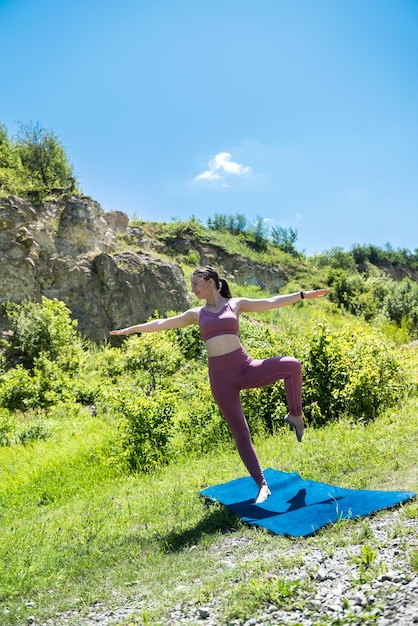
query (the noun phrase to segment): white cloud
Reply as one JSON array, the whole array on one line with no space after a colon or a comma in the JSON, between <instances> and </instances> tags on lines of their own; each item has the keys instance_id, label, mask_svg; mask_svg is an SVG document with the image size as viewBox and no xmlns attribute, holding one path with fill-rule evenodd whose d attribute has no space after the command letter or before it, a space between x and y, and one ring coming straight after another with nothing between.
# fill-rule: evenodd
<instances>
[{"instance_id":1,"label":"white cloud","mask_svg":"<svg viewBox=\"0 0 418 626\"><path fill-rule=\"evenodd\" d=\"M197 181L208 181L224 179L226 175L232 174L233 175L248 175L252 173L251 167L242 165L231 160L232 155L227 152L220 152L209 162L209 169L196 176L194 180ZM228 186L224 184L223 186Z\"/></svg>"},{"instance_id":2,"label":"white cloud","mask_svg":"<svg viewBox=\"0 0 418 626\"><path fill-rule=\"evenodd\" d=\"M220 174L212 170L207 170L195 177L196 182L197 181L204 180L219 180L220 178Z\"/></svg>"}]
</instances>

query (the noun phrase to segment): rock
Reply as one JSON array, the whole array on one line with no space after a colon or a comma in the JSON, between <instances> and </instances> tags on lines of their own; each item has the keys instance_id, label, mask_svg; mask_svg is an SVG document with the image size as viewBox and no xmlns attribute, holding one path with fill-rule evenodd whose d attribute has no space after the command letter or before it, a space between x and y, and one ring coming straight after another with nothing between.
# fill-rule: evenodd
<instances>
[{"instance_id":1,"label":"rock","mask_svg":"<svg viewBox=\"0 0 418 626\"><path fill-rule=\"evenodd\" d=\"M116 253L117 241L116 233L127 231L129 219L124 213L114 211L106 215L99 204L90 198L83 196L58 199L35 207L25 200L16 197L0 198L0 305L7 301L20 302L27 298L39 301L42 296L63 301L71 311L73 318L78 320L78 329L83 335L96 342L107 341L109 330L145 321L157 311L161 316L170 311L183 311L189 306L187 286L183 274L177 265L156 259L142 251ZM0 331L8 331L8 320L0 316Z\"/></svg>"},{"instance_id":2,"label":"rock","mask_svg":"<svg viewBox=\"0 0 418 626\"><path fill-rule=\"evenodd\" d=\"M127 234L129 223L129 217L125 213L116 210L112 210L105 213L104 218L110 229L115 233Z\"/></svg>"}]
</instances>

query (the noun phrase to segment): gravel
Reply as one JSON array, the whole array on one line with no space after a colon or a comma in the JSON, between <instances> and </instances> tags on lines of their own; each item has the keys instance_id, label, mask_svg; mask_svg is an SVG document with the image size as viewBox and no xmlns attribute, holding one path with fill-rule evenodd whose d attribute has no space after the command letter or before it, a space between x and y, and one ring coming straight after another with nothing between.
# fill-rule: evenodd
<instances>
[{"instance_id":1,"label":"gravel","mask_svg":"<svg viewBox=\"0 0 418 626\"><path fill-rule=\"evenodd\" d=\"M369 624L375 626L412 626L418 623L418 576L411 564L411 555L418 547L418 519L409 519L402 515L400 509L394 509L377 516L368 518L368 539L362 543L341 547L323 546L323 541L313 541L308 544L296 540L287 550L285 555L267 541L263 546L254 543L254 553L251 549L252 538L232 532L224 536L220 543L211 547L210 552L219 558L220 567L232 568L246 560L264 558L266 563L274 563L274 550L276 550L276 565L282 557L298 557L302 564L288 567L278 574L290 581L299 581L297 602L289 602L289 607L264 606L259 613L246 620L233 620L228 622L229 626L332 626ZM122 606L110 607L100 601L94 604L82 615L72 610L45 620L29 617L21 626L115 626L121 623L142 624L141 613L148 609L144 602L132 593ZM153 626L220 626L225 597L221 595L204 602L191 601L176 605L158 622L153 622Z\"/></svg>"}]
</instances>

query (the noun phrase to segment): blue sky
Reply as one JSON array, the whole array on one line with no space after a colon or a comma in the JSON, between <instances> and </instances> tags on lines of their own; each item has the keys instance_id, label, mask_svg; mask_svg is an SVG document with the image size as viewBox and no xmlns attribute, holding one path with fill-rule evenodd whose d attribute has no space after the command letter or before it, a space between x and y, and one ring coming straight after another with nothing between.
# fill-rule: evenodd
<instances>
[{"instance_id":1,"label":"blue sky","mask_svg":"<svg viewBox=\"0 0 418 626\"><path fill-rule=\"evenodd\" d=\"M0 0L0 119L13 137L20 122L37 122L56 133L66 149L84 192L99 202L105 210L117 209L146 220L188 219L192 214L205 222L216 213L229 215L244 214L250 222L260 215L271 224L298 230L296 247L310 255L337 246L349 249L355 243L418 249L418 0L122 0L117 3L106 0Z\"/></svg>"}]
</instances>

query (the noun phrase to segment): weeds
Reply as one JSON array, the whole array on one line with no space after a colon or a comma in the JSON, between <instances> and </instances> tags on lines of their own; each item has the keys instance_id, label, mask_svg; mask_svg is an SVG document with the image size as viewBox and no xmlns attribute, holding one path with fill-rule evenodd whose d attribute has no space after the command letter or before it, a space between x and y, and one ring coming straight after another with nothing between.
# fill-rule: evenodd
<instances>
[{"instance_id":1,"label":"weeds","mask_svg":"<svg viewBox=\"0 0 418 626\"><path fill-rule=\"evenodd\" d=\"M359 554L354 557L350 560L351 564L357 565L357 576L353 576L352 583L354 586L361 585L371 581L385 571L386 567L384 564L380 564L377 559L377 550L372 548L369 544L365 543L361 548Z\"/></svg>"},{"instance_id":2,"label":"weeds","mask_svg":"<svg viewBox=\"0 0 418 626\"><path fill-rule=\"evenodd\" d=\"M265 574L237 584L233 591L228 595L225 604L225 611L224 615L226 622L234 619L245 620L248 616L256 614L261 609L271 605L276 609L285 608L289 610L297 606L300 610L303 608L309 588L309 583L298 580L289 580L270 573L263 573Z\"/></svg>"}]
</instances>

